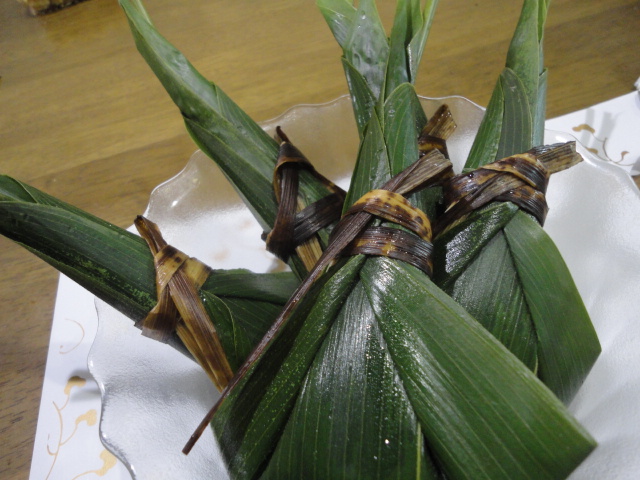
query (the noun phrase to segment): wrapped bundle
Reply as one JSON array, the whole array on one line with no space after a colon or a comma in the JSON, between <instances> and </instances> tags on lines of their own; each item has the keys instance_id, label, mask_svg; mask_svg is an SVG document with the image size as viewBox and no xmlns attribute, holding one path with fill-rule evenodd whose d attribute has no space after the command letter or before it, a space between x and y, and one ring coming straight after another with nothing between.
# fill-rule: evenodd
<instances>
[{"instance_id":1,"label":"wrapped bundle","mask_svg":"<svg viewBox=\"0 0 640 480\"><path fill-rule=\"evenodd\" d=\"M179 108L195 141L221 168L262 225L269 248L288 261L299 282L285 276L212 271L168 246L155 226L142 217L135 222L144 240L119 230L8 178L0 205L8 213L3 232L44 258L163 338L183 331L182 342L200 349L205 343L211 354L193 353L224 393L200 426L214 428L231 478L273 478L565 478L596 446L591 436L573 419L560 399L536 376L538 361L525 363L458 302L430 280L431 272L446 289L449 271L439 263L438 251L450 252L460 231L486 228L496 216L473 220L503 205L521 223L500 224L511 243L528 242L527 222L533 221L510 203L494 204L500 195L463 198L465 193L497 182L479 174L471 184L452 174L445 141L454 125L445 108L428 121L412 86L437 2L399 0L390 37L385 34L372 0L362 0L357 7L347 0L321 0L317 2L344 52L343 63L351 92L361 142L350 188L346 194L317 172L284 132L274 141L219 89L199 74L187 60L158 33L138 0L120 0L140 51ZM516 160L484 168L503 176L558 157L556 148L534 150ZM532 250L512 248L511 252L523 252L517 271L524 290L538 288L542 261L527 254ZM270 325L235 339L238 324L248 326L266 303L271 307L261 319ZM126 252L134 261L109 269L110 258L86 248L91 243L112 254ZM471 254L460 248L455 258L462 272L472 269ZM523 13L546 14L546 4L525 0ZM442 187L450 207L439 220L435 217ZM245 317L232 307L238 301L257 309ZM213 326L218 339L199 333L206 322ZM86 237L73 243L73 226ZM235 280L235 289L215 279ZM184 449L193 447L198 431ZM571 148L561 158L574 158ZM473 198L487 200L478 207ZM434 227L438 237L432 246Z\"/></svg>"},{"instance_id":2,"label":"wrapped bundle","mask_svg":"<svg viewBox=\"0 0 640 480\"><path fill-rule=\"evenodd\" d=\"M400 1L390 40L385 35L371 1L363 1L356 9L351 2L323 2L319 4L345 54L343 61L352 94L362 144L343 211L347 214L323 246L323 254L284 308L279 317L238 372L202 427L212 422L232 478L300 478L305 476L382 478L415 476L463 478L561 478L567 475L593 447L592 441L569 415L558 399L535 377L531 371L413 265L390 257L353 254L353 245L378 243L378 251L390 250L377 229L399 230L389 224L389 215L376 221L368 208L382 198L398 200L395 181L419 158L418 137L426 120L411 85L433 11L432 3L423 11L417 2ZM266 169L255 181L273 201L266 206L263 194L252 204L255 187L233 173L263 165L249 155L230 157L217 136L232 120L219 118L238 108L222 108L213 101L196 111L182 99L197 86L206 96L226 99L218 89L196 75L194 68L156 32L139 3L123 1L139 49L183 113L191 134L227 175L269 231L280 208L268 182L272 174ZM243 118L233 135L243 137L244 146L268 142ZM413 205L433 209L433 192L414 193L415 187L404 190ZM300 171L300 190L321 184ZM302 202L308 205L331 194L325 188L315 197ZM276 151L272 146L264 161L275 167ZM417 183L439 182L441 171ZM443 154L424 155L429 161L442 162ZM363 233L371 233L377 239L370 243Z\"/></svg>"},{"instance_id":3,"label":"wrapped bundle","mask_svg":"<svg viewBox=\"0 0 640 480\"><path fill-rule=\"evenodd\" d=\"M525 1L517 28L510 45L506 65L498 81L465 166L465 172L452 181L445 201L447 210L439 221L440 233L435 241L435 282L497 337L521 360L566 404L573 398L601 351L595 331L571 276L558 250L542 228L547 209L544 195L549 175L569 167L581 159L570 144L554 149L541 147L544 137L545 98L547 73L543 66L542 43L548 1Z\"/></svg>"},{"instance_id":4,"label":"wrapped bundle","mask_svg":"<svg viewBox=\"0 0 640 480\"><path fill-rule=\"evenodd\" d=\"M176 312L157 311L158 298L170 293L171 287L158 295L156 277L163 267L156 268L157 259L142 238L9 177L0 176L0 233L26 248L103 300L133 320L147 336L166 342L195 358L204 359L216 354L215 344L195 346L192 332L195 328L216 344L217 349L225 352L225 361L233 371L243 362L255 343L263 336L297 284L291 273L257 274L244 270L213 270L177 251L173 250L173 258L182 257L185 267L180 274L194 268L199 271L200 281L193 283L196 292L186 302L200 303L207 320L202 316L185 326L183 319L176 334ZM202 361L203 367L219 388L224 388L227 382L218 382L217 365ZM151 222L139 219L148 228L157 231Z\"/></svg>"}]
</instances>

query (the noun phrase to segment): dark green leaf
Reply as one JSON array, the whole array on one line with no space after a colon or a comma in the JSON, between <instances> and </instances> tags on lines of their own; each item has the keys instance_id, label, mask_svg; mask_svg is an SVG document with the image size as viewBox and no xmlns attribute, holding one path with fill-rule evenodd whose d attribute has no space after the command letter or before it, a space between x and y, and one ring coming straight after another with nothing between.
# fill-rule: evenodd
<instances>
[{"instance_id":1,"label":"dark green leaf","mask_svg":"<svg viewBox=\"0 0 640 480\"><path fill-rule=\"evenodd\" d=\"M387 151L384 139L383 127L380 119L374 110L369 122L365 128L364 135L360 145L357 162L353 173L349 190L344 205L345 210L362 196L376 186L380 185L391 176Z\"/></svg>"},{"instance_id":2,"label":"dark green leaf","mask_svg":"<svg viewBox=\"0 0 640 480\"><path fill-rule=\"evenodd\" d=\"M322 345L306 377L284 432L262 478L284 479L303 478L338 478L394 479L403 480L411 478L438 478L430 461L425 455L422 431L396 371L362 286L358 285L350 295ZM301 449L302 444L310 447Z\"/></svg>"},{"instance_id":3,"label":"dark green leaf","mask_svg":"<svg viewBox=\"0 0 640 480\"><path fill-rule=\"evenodd\" d=\"M374 0L360 0L348 37L343 47L344 57L365 79L375 98L382 99L381 95L384 91L384 82L389 52L388 41L377 10Z\"/></svg>"},{"instance_id":4,"label":"dark green leaf","mask_svg":"<svg viewBox=\"0 0 640 480\"><path fill-rule=\"evenodd\" d=\"M559 398L566 402L572 399L600 353L600 347L597 336L581 298L563 260L554 243L533 219L520 211L504 229L505 233L534 323L539 342L538 352L539 362L539 376Z\"/></svg>"},{"instance_id":5,"label":"dark green leaf","mask_svg":"<svg viewBox=\"0 0 640 480\"><path fill-rule=\"evenodd\" d=\"M534 112L538 104L538 80L542 70L541 46L543 30L547 12L543 6L546 0L526 0L523 5L518 23L510 44L506 60L506 67L511 69L522 82L528 100L530 112Z\"/></svg>"},{"instance_id":6,"label":"dark green leaf","mask_svg":"<svg viewBox=\"0 0 640 480\"><path fill-rule=\"evenodd\" d=\"M369 87L364 77L344 57L342 61L345 74L351 95L354 112L360 138L362 138L364 130L370 119L377 102L376 98Z\"/></svg>"},{"instance_id":7,"label":"dark green leaf","mask_svg":"<svg viewBox=\"0 0 640 480\"><path fill-rule=\"evenodd\" d=\"M500 77L497 82L473 143L467 160L465 164L464 168L470 170L492 162L496 160L500 138L500 133L502 130L504 111L504 98L503 85Z\"/></svg>"},{"instance_id":8,"label":"dark green leaf","mask_svg":"<svg viewBox=\"0 0 640 480\"><path fill-rule=\"evenodd\" d=\"M458 302L497 339L501 342L519 359L535 373L537 366L537 337L518 276L507 244L502 231L497 231L490 240L482 249L482 253L469 263L447 292Z\"/></svg>"},{"instance_id":9,"label":"dark green leaf","mask_svg":"<svg viewBox=\"0 0 640 480\"><path fill-rule=\"evenodd\" d=\"M540 226L526 228L521 234L533 237L529 242L523 242L518 257L506 233L507 229L514 235L523 213L497 217L491 215L503 208L491 206L472 216L436 241L436 251L447 256L435 261L434 273L437 283L509 347L513 353L534 370L560 398L568 402L584 379L601 349L572 281L567 281L565 289L553 289L556 282L570 279L570 275L550 241L550 252L544 255L532 239L544 235ZM498 159L526 151L543 140L544 130L544 112L547 74L542 63L542 34L548 6L547 0L525 0L520 19L511 43L505 68L501 74L475 140L466 167L477 168ZM561 324L567 309L572 312L575 338L572 342L557 340L548 331L561 329L557 334L569 335L562 325L551 326L545 323ZM528 263L526 271L516 258L536 255L541 264ZM551 281L540 272L552 272L558 278ZM545 311L543 319L536 311ZM540 301L544 306L533 304Z\"/></svg>"},{"instance_id":10,"label":"dark green leaf","mask_svg":"<svg viewBox=\"0 0 640 480\"><path fill-rule=\"evenodd\" d=\"M469 217L434 240L434 280L443 289L448 289L475 257L481 252L484 247L508 222L519 209L511 202L497 202L481 211L472 213Z\"/></svg>"},{"instance_id":11,"label":"dark green leaf","mask_svg":"<svg viewBox=\"0 0 640 480\"><path fill-rule=\"evenodd\" d=\"M361 278L369 296L385 341L411 403L422 426L427 442L449 478L500 479L529 478L534 479L566 477L596 445L591 438L569 414L557 398L537 380L533 374L471 317L418 271L401 263L381 258L367 262L361 273Z\"/></svg>"},{"instance_id":12,"label":"dark green leaf","mask_svg":"<svg viewBox=\"0 0 640 480\"><path fill-rule=\"evenodd\" d=\"M403 83L415 83L420 62L438 1L434 0L428 1L421 12L421 0L400 0L397 4L394 22L389 41L390 47L386 81L386 97L396 88Z\"/></svg>"},{"instance_id":13,"label":"dark green leaf","mask_svg":"<svg viewBox=\"0 0 640 480\"><path fill-rule=\"evenodd\" d=\"M301 385L322 343L353 287L355 277L362 264L362 258L356 257L332 275L327 275L315 285L313 290L296 308L278 335L223 402L213 418L212 425L218 437L231 474L235 478L254 478L264 466L276 445L298 396Z\"/></svg>"},{"instance_id":14,"label":"dark green leaf","mask_svg":"<svg viewBox=\"0 0 640 480\"><path fill-rule=\"evenodd\" d=\"M272 184L273 172L278 154L278 144L266 133L218 87L203 77L180 52L161 36L151 22L139 0L121 0L120 3L127 16L138 49L182 113L188 130L200 148L215 161L236 189L263 228L268 231L273 225L277 210L277 206ZM327 189L314 177L303 171L300 191L302 199L306 204L312 203L328 194ZM290 265L301 276L307 272L294 254Z\"/></svg>"},{"instance_id":15,"label":"dark green leaf","mask_svg":"<svg viewBox=\"0 0 640 480\"><path fill-rule=\"evenodd\" d=\"M537 99L538 103L534 112L533 123L533 132L532 137L534 146L544 144L544 128L546 116L546 108L547 76L547 70L545 69L539 78L538 87L538 95Z\"/></svg>"},{"instance_id":16,"label":"dark green leaf","mask_svg":"<svg viewBox=\"0 0 640 480\"><path fill-rule=\"evenodd\" d=\"M142 320L156 304L156 283L153 257L146 243L138 236L93 216L29 186L7 177L0 176L0 233L25 247L94 294L135 321ZM297 284L292 274L257 274L243 270L226 271L216 270L206 280L200 292L202 298L223 341L223 345L236 365L241 364L249 350L262 337Z\"/></svg>"},{"instance_id":17,"label":"dark green leaf","mask_svg":"<svg viewBox=\"0 0 640 480\"><path fill-rule=\"evenodd\" d=\"M533 140L532 136L533 128L533 120L530 108L524 87L518 76L509 68L505 68L502 73L500 78L504 99L502 126L495 160L501 159L511 155L524 152L533 147Z\"/></svg>"},{"instance_id":18,"label":"dark green leaf","mask_svg":"<svg viewBox=\"0 0 640 480\"><path fill-rule=\"evenodd\" d=\"M316 4L326 21L339 45L343 48L345 48L355 21L357 10L352 1L346 0L317 0Z\"/></svg>"},{"instance_id":19,"label":"dark green leaf","mask_svg":"<svg viewBox=\"0 0 640 480\"><path fill-rule=\"evenodd\" d=\"M418 16L420 0L413 0L412 11L414 18L413 28L414 34L407 48L408 52L409 67L410 73L410 82L415 83L417 77L418 69L424 50L433 20L438 2L438 0L427 0L421 15Z\"/></svg>"}]
</instances>

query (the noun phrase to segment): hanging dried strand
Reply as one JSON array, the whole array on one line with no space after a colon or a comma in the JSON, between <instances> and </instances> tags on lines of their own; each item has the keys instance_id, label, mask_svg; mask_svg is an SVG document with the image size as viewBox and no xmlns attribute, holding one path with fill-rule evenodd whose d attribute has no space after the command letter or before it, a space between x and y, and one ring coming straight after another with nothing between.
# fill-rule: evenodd
<instances>
[{"instance_id":1,"label":"hanging dried strand","mask_svg":"<svg viewBox=\"0 0 640 480\"><path fill-rule=\"evenodd\" d=\"M269 233L263 236L266 240L267 249L286 262L295 249L302 261L309 272L323 253L315 233L339 220L346 193L341 188L317 172L303 154L291 143L281 128L277 127L276 132L281 141L277 163L274 170L273 183L278 209L273 228ZM305 169L321 182L331 193L322 199L308 206L304 205L299 196L299 174L301 169Z\"/></svg>"},{"instance_id":2,"label":"hanging dried strand","mask_svg":"<svg viewBox=\"0 0 640 480\"><path fill-rule=\"evenodd\" d=\"M233 372L229 364L214 326L210 320L198 294L198 290L211 273L211 269L196 259L190 257L169 245L164 240L157 225L144 217L139 215L135 221L135 226L142 237L147 243L154 257L158 303L142 321L140 326L144 335L165 342L174 331L219 390L224 390L233 376Z\"/></svg>"},{"instance_id":3,"label":"hanging dried strand","mask_svg":"<svg viewBox=\"0 0 640 480\"><path fill-rule=\"evenodd\" d=\"M510 156L467 173L463 173L452 178L444 187L444 200L447 207L445 212L438 220L434 227L434 234L439 235L464 219L468 214L492 201L510 201L536 218L542 226L548 210L545 195L550 175L579 163L583 158L575 151L575 141L532 148L527 152Z\"/></svg>"},{"instance_id":4,"label":"hanging dried strand","mask_svg":"<svg viewBox=\"0 0 640 480\"><path fill-rule=\"evenodd\" d=\"M219 400L204 418L183 449L183 453L188 454L212 419L218 408L233 389L271 343L301 300L330 265L341 255L345 254L347 250L369 225L374 218L374 214L367 211L362 205L376 203L367 201L368 193L357 202L360 207L342 218L332 233L329 244L306 278L293 293L276 320L238 370ZM395 194L405 196L424 188L440 184L452 176L452 164L437 150L433 150L393 177L380 188L386 198L395 197ZM414 219L415 209L412 214L400 214L396 212L387 216L391 218L407 219L405 226L414 226L422 232L431 232L428 223L421 225L421 220ZM385 245L392 242L393 238L382 240ZM390 210L394 211L394 206L390 206ZM372 209L377 212L383 209Z\"/></svg>"}]
</instances>

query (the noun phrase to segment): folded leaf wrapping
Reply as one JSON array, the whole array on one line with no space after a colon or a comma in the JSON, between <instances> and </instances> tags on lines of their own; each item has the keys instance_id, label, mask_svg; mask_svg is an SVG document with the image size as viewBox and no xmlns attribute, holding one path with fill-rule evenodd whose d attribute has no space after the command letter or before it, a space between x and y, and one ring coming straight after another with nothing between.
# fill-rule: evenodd
<instances>
[{"instance_id":1,"label":"folded leaf wrapping","mask_svg":"<svg viewBox=\"0 0 640 480\"><path fill-rule=\"evenodd\" d=\"M541 378L557 396L567 403L573 398L601 351L595 331L570 274L558 250L539 224L512 204L495 203L480 209L434 241L435 251L434 280L450 295L499 339ZM543 142L546 75L542 60L542 36L548 5L546 0L527 0L524 4L520 19L509 50L506 66L499 79L466 163L465 172L512 155L522 153Z\"/></svg>"},{"instance_id":2,"label":"folded leaf wrapping","mask_svg":"<svg viewBox=\"0 0 640 480\"><path fill-rule=\"evenodd\" d=\"M492 202L448 219L435 245L435 284L425 273L431 271L429 218L438 210L439 189L418 189L428 183L405 174L411 188L397 181L406 172L415 172L433 160L435 167L428 181L442 183L446 149L422 157L418 139L427 120L412 86L437 1L399 0L391 36L387 38L372 1L318 0L318 4L343 50L343 59L361 142L353 178L336 228L323 228L313 235L324 251L317 263L304 265L300 255L291 255L291 266L300 278L311 271L298 287L292 274L258 275L243 271L201 271L210 275L194 284L229 361L227 377L236 372L213 411L212 423L232 478L565 478L596 446L590 435L572 417L561 400L568 401L581 383L599 352L598 342L575 287L552 242L536 222L511 202ZM1 232L26 247L135 320L143 319L157 303L154 257L141 239L9 178L0 179ZM182 55L160 36L138 0L121 0L139 49L180 110L195 142L216 161L267 232L275 226L282 194L272 186L279 146L215 85L204 79ZM548 1L526 0L509 54L467 164L470 169L524 151L541 142L546 74L542 66L541 40ZM326 197L332 190L308 169L300 169L295 192L287 197L285 231L294 232L293 212ZM422 261L404 262L422 245Z\"/></svg>"},{"instance_id":3,"label":"folded leaf wrapping","mask_svg":"<svg viewBox=\"0 0 640 480\"><path fill-rule=\"evenodd\" d=\"M0 176L0 233L22 245L97 296L135 321L141 322L156 304L156 282L153 256L142 238L80 210L40 191L6 176ZM236 368L242 363L252 347L268 328L297 283L292 274L257 274L244 270L213 270L198 291L219 333L230 362ZM184 351L182 344L173 336L170 343Z\"/></svg>"}]
</instances>

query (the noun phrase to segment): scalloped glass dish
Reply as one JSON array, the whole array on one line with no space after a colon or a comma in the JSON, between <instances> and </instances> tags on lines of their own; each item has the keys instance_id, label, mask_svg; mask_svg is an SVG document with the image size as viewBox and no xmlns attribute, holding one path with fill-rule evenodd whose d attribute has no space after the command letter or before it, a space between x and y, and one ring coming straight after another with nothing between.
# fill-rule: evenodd
<instances>
[{"instance_id":1,"label":"scalloped glass dish","mask_svg":"<svg viewBox=\"0 0 640 480\"><path fill-rule=\"evenodd\" d=\"M572 475L572 479L610 479L633 478L640 468L640 376L636 367L640 364L640 322L635 321L640 304L637 288L640 281L640 195L629 177L619 169L594 158L578 144L584 163L553 176L547 194L550 209L545 228L564 256L598 332L604 350L570 409L600 443L597 449ZM105 304L98 302L99 329L90 354L90 369L102 391L101 438L106 447L126 464L135 479L161 479L226 478L214 436L209 429L187 457L180 451L218 395L201 369L177 350L142 337L132 322ZM259 227L213 162L197 151L180 174L154 189L145 215L159 224L168 242L215 268L245 268L261 273L281 266L264 250ZM262 126L271 132L278 124L323 174L346 186L357 151L357 135L348 96L326 104L297 106ZM451 157L458 172L467 154L483 112L481 108L460 96L443 99L424 99L425 113L430 114L446 100L459 126L448 143ZM545 143L575 140L570 135L547 130Z\"/></svg>"}]
</instances>

